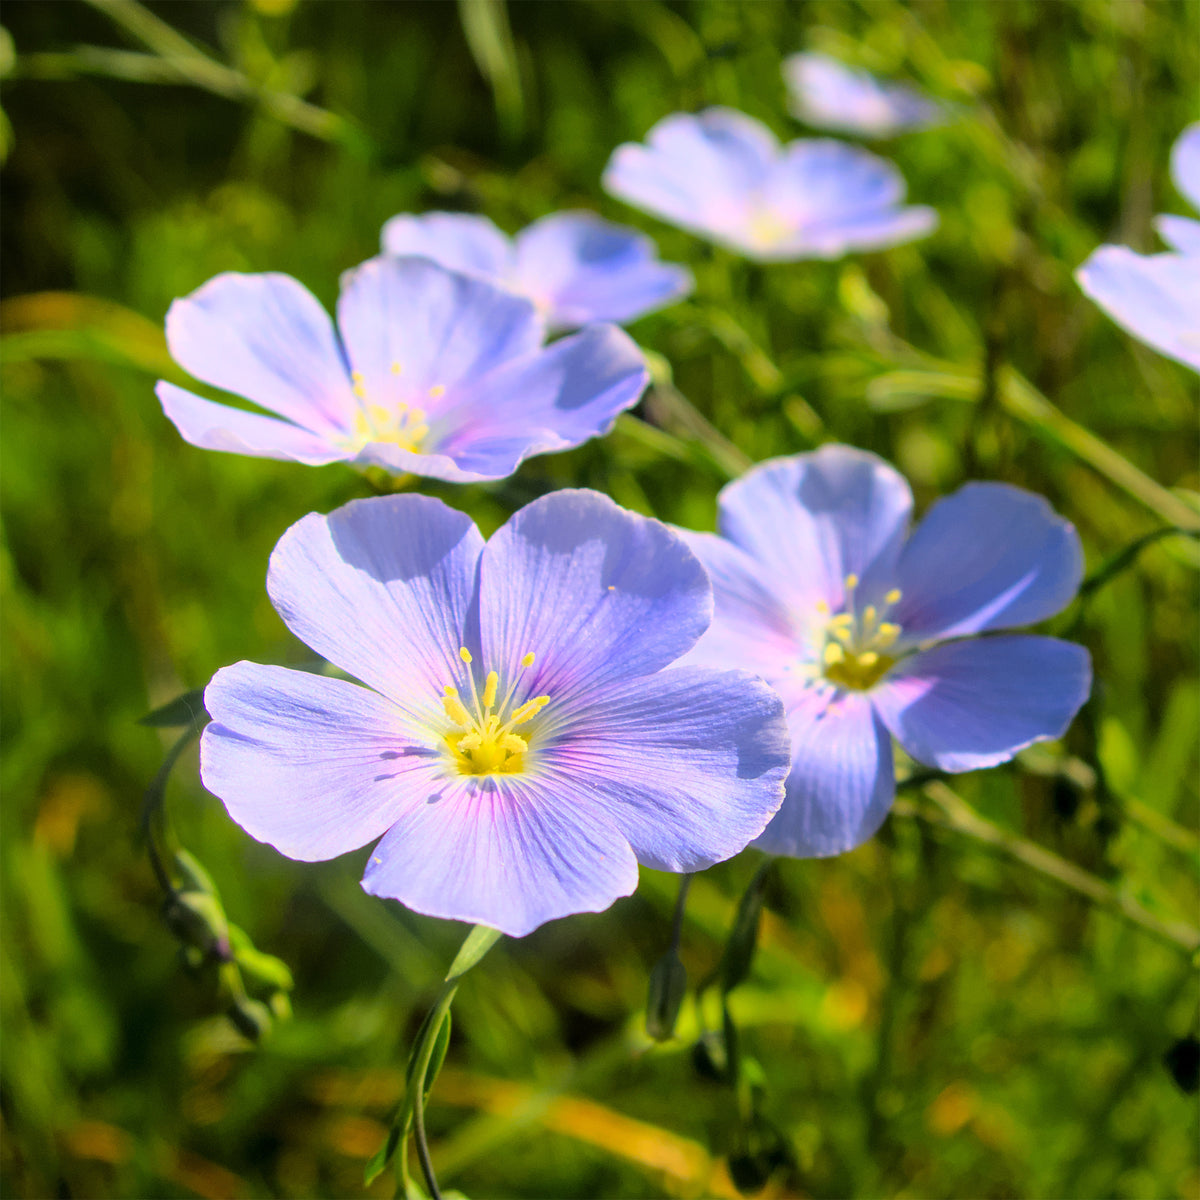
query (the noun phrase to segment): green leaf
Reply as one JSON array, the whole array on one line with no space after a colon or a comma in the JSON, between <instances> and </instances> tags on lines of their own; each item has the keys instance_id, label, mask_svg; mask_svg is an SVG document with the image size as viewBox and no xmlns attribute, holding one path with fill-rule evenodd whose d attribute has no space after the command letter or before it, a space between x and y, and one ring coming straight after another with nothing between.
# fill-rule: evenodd
<instances>
[{"instance_id":1,"label":"green leaf","mask_svg":"<svg viewBox=\"0 0 1200 1200\"><path fill-rule=\"evenodd\" d=\"M394 1123L389 1130L384 1142L374 1156L369 1160L364 1169L364 1186L369 1187L387 1166L395 1153L401 1137L401 1131L398 1123Z\"/></svg>"},{"instance_id":2,"label":"green leaf","mask_svg":"<svg viewBox=\"0 0 1200 1200\"><path fill-rule=\"evenodd\" d=\"M468 935L455 958L446 977L446 982L458 979L478 963L503 935L500 931L481 925L475 925Z\"/></svg>"},{"instance_id":3,"label":"green leaf","mask_svg":"<svg viewBox=\"0 0 1200 1200\"><path fill-rule=\"evenodd\" d=\"M652 970L649 978L646 1014L646 1029L648 1036L657 1041L672 1039L679 1012L687 992L687 973L675 950L671 949L660 958Z\"/></svg>"}]
</instances>

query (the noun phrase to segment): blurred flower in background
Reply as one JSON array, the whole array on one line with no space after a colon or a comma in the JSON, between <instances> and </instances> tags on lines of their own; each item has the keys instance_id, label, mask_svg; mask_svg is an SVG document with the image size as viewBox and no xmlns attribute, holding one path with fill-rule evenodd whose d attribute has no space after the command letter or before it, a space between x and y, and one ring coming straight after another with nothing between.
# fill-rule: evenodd
<instances>
[{"instance_id":1,"label":"blurred flower in background","mask_svg":"<svg viewBox=\"0 0 1200 1200\"><path fill-rule=\"evenodd\" d=\"M1096 250L1075 274L1083 291L1131 334L1162 353L1200 372L1200 221L1176 215L1160 215L1155 225L1174 252L1145 256L1123 246L1105 245ZM1172 156L1172 175L1179 191L1200 211L1200 122L1189 126L1175 143Z\"/></svg>"},{"instance_id":2,"label":"blurred flower in background","mask_svg":"<svg viewBox=\"0 0 1200 1200\"><path fill-rule=\"evenodd\" d=\"M895 790L891 736L917 761L952 773L994 766L1036 741L1060 737L1090 692L1090 658L1085 648L1052 638L1024 635L974 637L1043 620L1065 608L1080 587L1083 559L1076 529L1034 494L1001 483L973 483L934 505L909 537L912 494L904 478L874 454L833 444L818 451L763 463L721 491L720 535L683 533L711 574L716 602L715 622L688 659L709 666L742 666L767 678L783 698L792 735L793 759L784 806L756 844L767 852L807 857L837 854L858 845L877 830L891 806Z\"/></svg>"},{"instance_id":3,"label":"blurred flower in background","mask_svg":"<svg viewBox=\"0 0 1200 1200\"><path fill-rule=\"evenodd\" d=\"M647 135L645 144L624 143L613 154L604 173L603 186L613 195L686 229L761 262L834 258L853 251L879 249L929 234L938 222L933 208L903 205L906 184L895 166L865 151L834 140L798 140L782 146L766 127L743 113L727 108L710 108L698 114L675 113L658 122Z\"/></svg>"},{"instance_id":4,"label":"blurred flower in background","mask_svg":"<svg viewBox=\"0 0 1200 1200\"><path fill-rule=\"evenodd\" d=\"M551 213L510 238L485 216L460 213L397 214L384 225L381 240L384 254L425 256L448 268L476 275L532 300L552 330L570 329L601 321L624 323L676 301L693 290L692 274L684 267L658 261L656 245L647 236L584 211Z\"/></svg>"},{"instance_id":5,"label":"blurred flower in background","mask_svg":"<svg viewBox=\"0 0 1200 1200\"><path fill-rule=\"evenodd\" d=\"M789 93L789 107L796 117L810 126L872 137L886 138L907 131L927 128L943 123L946 118L945 109L913 88L902 84L881 81L865 70L850 67L834 58L815 52L803 52L789 56L782 64L782 73Z\"/></svg>"},{"instance_id":6,"label":"blurred flower in background","mask_svg":"<svg viewBox=\"0 0 1200 1200\"><path fill-rule=\"evenodd\" d=\"M176 361L199 380L246 398L277 416L263 416L215 403L161 380L156 390L165 412L188 442L204 448L319 465L340 461L458 482L506 477L528 456L570 448L606 431L619 413L637 402L649 378L636 344L617 326L598 324L545 347L546 324L531 302L483 280L416 258L376 258L345 274L338 306L338 331L312 294L286 275L220 275L171 307L166 322L169 348Z\"/></svg>"},{"instance_id":7,"label":"blurred flower in background","mask_svg":"<svg viewBox=\"0 0 1200 1200\"><path fill-rule=\"evenodd\" d=\"M272 557L267 583L273 602L296 636L369 687L300 671L243 662L217 672L204 697L211 716L201 749L202 779L249 834L304 862L333 858L382 836L366 868L363 888L430 915L485 924L517 937L556 917L603 909L638 886L638 861L660 870L692 872L734 855L762 830L781 803L790 754L780 700L762 681L740 671L667 668L689 650L710 622L713 601L705 571L678 536L657 521L628 513L597 492L563 489L522 508L486 545L470 518L431 498L409 495L355 501L327 517L311 513L285 533Z\"/></svg>"}]
</instances>

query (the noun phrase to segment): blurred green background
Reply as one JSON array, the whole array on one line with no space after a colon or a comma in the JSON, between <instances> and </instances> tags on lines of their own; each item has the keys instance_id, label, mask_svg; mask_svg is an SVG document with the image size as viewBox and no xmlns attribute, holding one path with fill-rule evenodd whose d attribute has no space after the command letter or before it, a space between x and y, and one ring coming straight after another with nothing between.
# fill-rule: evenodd
<instances>
[{"instance_id":1,"label":"blurred green background","mask_svg":"<svg viewBox=\"0 0 1200 1200\"><path fill-rule=\"evenodd\" d=\"M1079 528L1093 573L1147 533L1199 526L1195 376L1132 341L1080 294L1071 272L1103 240L1153 250L1152 215L1187 209L1167 175L1171 143L1198 111L1200 4L1188 2L779 2L367 3L354 0L8 1L3 8L2 443L3 748L0 1104L2 1193L15 1196L391 1196L395 1177L361 1183L401 1088L404 1054L464 931L365 896L357 886L363 858L300 866L249 840L198 783L194 748L179 761L166 802L178 838L210 871L231 920L294 971L293 1012L256 1046L233 1029L210 971L184 969L138 829L142 794L176 735L136 721L232 661L305 662L263 590L267 554L289 523L371 491L357 474L204 452L185 445L161 413L152 384L172 372L160 329L168 304L222 270L290 272L331 305L340 272L374 253L381 223L399 210L481 210L510 232L557 207L587 207L645 230L698 277L695 297L632 327L659 364L659 388L608 437L486 488L429 487L491 529L526 500L560 485L588 485L657 517L709 529L719 487L746 462L842 439L884 454L911 478L920 507L969 478L1003 479L1045 493ZM677 881L654 873L607 913L563 920L494 950L459 992L453 1043L428 1114L441 1182L477 1196L736 1196L724 1155L741 1153L771 1196L1198 1197L1198 1100L1186 1092L1188 1039L1198 1031L1197 543L1174 533L1150 544L1051 626L1091 648L1098 684L1063 746L1040 747L1009 768L908 788L878 838L838 860L781 863L771 878L755 969L730 998L756 1110L783 1152L754 1160L730 1088L698 1075L691 1045L715 1012L686 1005L676 1040L654 1047L643 1034L646 976L667 942ZM952 124L883 146L942 224L926 241L840 262L754 267L610 200L598 186L608 153L671 111L729 103L793 138L778 63L805 47L913 81L956 108ZM680 951L694 983L712 969L757 857L749 853L695 880Z\"/></svg>"}]
</instances>

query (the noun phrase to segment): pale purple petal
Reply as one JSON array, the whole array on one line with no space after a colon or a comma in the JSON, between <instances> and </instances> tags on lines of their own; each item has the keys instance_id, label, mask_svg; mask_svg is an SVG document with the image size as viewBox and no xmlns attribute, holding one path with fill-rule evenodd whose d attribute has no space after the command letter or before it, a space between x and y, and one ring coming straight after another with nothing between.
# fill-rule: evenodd
<instances>
[{"instance_id":1,"label":"pale purple petal","mask_svg":"<svg viewBox=\"0 0 1200 1200\"><path fill-rule=\"evenodd\" d=\"M797 232L795 236L763 252L764 257L787 260L803 257L808 258L835 259L853 251L869 251L887 248L926 236L938 227L939 219L936 210L925 206L906 206L847 218L834 217L813 223Z\"/></svg>"},{"instance_id":2,"label":"pale purple petal","mask_svg":"<svg viewBox=\"0 0 1200 1200\"><path fill-rule=\"evenodd\" d=\"M1058 515L1044 498L1004 483L971 483L931 506L901 554L895 577L903 596L888 618L902 627L905 644L1031 624L1056 614L1072 600L1082 579L1083 560L1079 537L1072 524Z\"/></svg>"},{"instance_id":3,"label":"pale purple petal","mask_svg":"<svg viewBox=\"0 0 1200 1200\"><path fill-rule=\"evenodd\" d=\"M1123 246L1102 246L1076 271L1076 278L1084 292L1129 332L1158 351L1200 372L1200 258L1173 254L1142 256Z\"/></svg>"},{"instance_id":4,"label":"pale purple petal","mask_svg":"<svg viewBox=\"0 0 1200 1200\"><path fill-rule=\"evenodd\" d=\"M436 417L431 418L431 442L460 469L484 478L500 478L512 473L523 457L569 448L609 431L618 414L635 405L650 380L642 353L630 337L614 325L593 325L536 353L508 363L480 379Z\"/></svg>"},{"instance_id":5,"label":"pale purple petal","mask_svg":"<svg viewBox=\"0 0 1200 1200\"><path fill-rule=\"evenodd\" d=\"M428 450L440 450L436 431L438 416L456 402L459 392L468 393L480 376L507 361L536 351L541 345L546 330L530 301L476 277L451 271L424 258L372 258L343 277L343 288L338 307L339 325L351 365L358 374L363 402L391 411L401 403L426 411L435 430Z\"/></svg>"},{"instance_id":6,"label":"pale purple petal","mask_svg":"<svg viewBox=\"0 0 1200 1200\"><path fill-rule=\"evenodd\" d=\"M1161 215L1155 218L1155 226L1163 240L1169 244L1176 253L1195 258L1200 257L1200 221L1173 215Z\"/></svg>"},{"instance_id":7,"label":"pale purple petal","mask_svg":"<svg viewBox=\"0 0 1200 1200\"><path fill-rule=\"evenodd\" d=\"M1188 199L1194 208L1200 211L1200 121L1188 126L1174 143L1171 156L1171 172L1173 180L1179 192Z\"/></svg>"},{"instance_id":8,"label":"pale purple petal","mask_svg":"<svg viewBox=\"0 0 1200 1200\"><path fill-rule=\"evenodd\" d=\"M416 495L398 495L351 502L328 516L310 514L284 533L271 557L267 587L276 608L293 633L322 656L379 691L415 720L445 724L442 708L443 688L455 681L461 668L457 649L471 639L477 565L484 541L469 518L435 499Z\"/></svg>"},{"instance_id":9,"label":"pale purple petal","mask_svg":"<svg viewBox=\"0 0 1200 1200\"><path fill-rule=\"evenodd\" d=\"M603 187L613 195L689 230L731 234L748 219L748 195L762 186L779 151L778 142L766 127L744 114L725 108L709 108L698 114L675 113L661 120L648 132L645 145L627 143L616 148L603 175Z\"/></svg>"},{"instance_id":10,"label":"pale purple petal","mask_svg":"<svg viewBox=\"0 0 1200 1200\"><path fill-rule=\"evenodd\" d=\"M1003 636L943 644L904 660L889 673L872 694L872 700L888 728L915 760L953 773L989 767L1010 759L1017 751L1033 743L1062 736L1089 694L1091 682L1090 659L1085 648L1047 637Z\"/></svg>"},{"instance_id":11,"label":"pale purple petal","mask_svg":"<svg viewBox=\"0 0 1200 1200\"><path fill-rule=\"evenodd\" d=\"M243 397L315 433L330 435L340 430L353 403L346 365L329 316L308 290L289 276L278 274L255 275L228 273L216 276L187 297L173 302L166 317L166 336L172 357L190 374L208 384Z\"/></svg>"},{"instance_id":12,"label":"pale purple petal","mask_svg":"<svg viewBox=\"0 0 1200 1200\"><path fill-rule=\"evenodd\" d=\"M219 671L205 691L205 706L212 718L201 739L201 774L205 787L222 799L232 818L252 836L301 861L323 860L354 850L384 833L402 809L424 796L442 756L414 734L401 711L378 694L348 682L282 668L242 662Z\"/></svg>"},{"instance_id":13,"label":"pale purple petal","mask_svg":"<svg viewBox=\"0 0 1200 1200\"><path fill-rule=\"evenodd\" d=\"M402 213L385 222L381 234L382 253L394 256L417 256L429 258L447 268L476 275L499 284L508 284L515 264L511 240L487 218L481 215L447 212L430 212L419 215Z\"/></svg>"},{"instance_id":14,"label":"pale purple petal","mask_svg":"<svg viewBox=\"0 0 1200 1200\"><path fill-rule=\"evenodd\" d=\"M715 535L676 529L704 566L712 582L715 609L712 624L682 662L722 669L743 668L769 681L785 700L789 666L798 663L802 652L804 628L812 613L796 617L776 591L761 564L731 542Z\"/></svg>"},{"instance_id":15,"label":"pale purple petal","mask_svg":"<svg viewBox=\"0 0 1200 1200\"><path fill-rule=\"evenodd\" d=\"M907 130L925 128L941 123L946 118L941 107L912 88L901 84L880 81L865 70L852 68L824 54L808 52L791 55L783 64L783 74L788 88L791 110L798 118L815 127L842 130L867 136L886 137Z\"/></svg>"},{"instance_id":16,"label":"pale purple petal","mask_svg":"<svg viewBox=\"0 0 1200 1200\"><path fill-rule=\"evenodd\" d=\"M824 857L846 852L873 836L886 817L894 797L894 771L890 736L865 695L843 692L831 699L828 693L813 691L788 714L793 760L782 808L754 844L768 853L798 857Z\"/></svg>"},{"instance_id":17,"label":"pale purple petal","mask_svg":"<svg viewBox=\"0 0 1200 1200\"><path fill-rule=\"evenodd\" d=\"M735 855L762 831L783 800L783 783L790 766L789 739L780 699L766 684L745 672L683 668L625 681L598 691L574 710L543 757L546 784L554 793L572 797L573 808L600 809L630 841L639 861L661 871L696 871Z\"/></svg>"},{"instance_id":18,"label":"pale purple petal","mask_svg":"<svg viewBox=\"0 0 1200 1200\"><path fill-rule=\"evenodd\" d=\"M550 694L549 718L579 697L619 680L641 677L672 663L693 645L712 618L711 588L702 566L680 538L659 522L624 511L599 492L561 489L531 503L512 517L489 541L481 564L480 603L481 634L485 663L505 676L527 652L536 656L520 695Z\"/></svg>"},{"instance_id":19,"label":"pale purple petal","mask_svg":"<svg viewBox=\"0 0 1200 1200\"><path fill-rule=\"evenodd\" d=\"M876 591L890 588L890 577L905 535L913 501L905 479L875 455L846 446L830 445L815 452L764 462L724 489L720 497L720 532L761 564L774 589L797 611L807 613L820 601L836 612L845 600L845 579L852 574L859 576L858 596L873 602Z\"/></svg>"},{"instance_id":20,"label":"pale purple petal","mask_svg":"<svg viewBox=\"0 0 1200 1200\"><path fill-rule=\"evenodd\" d=\"M421 803L406 807L371 855L362 884L373 895L394 898L416 911L433 916L487 925L511 936L522 937L546 921L579 912L604 910L617 898L634 892L638 881L637 862L627 840L599 810L579 805L535 775L445 778Z\"/></svg>"},{"instance_id":21,"label":"pale purple petal","mask_svg":"<svg viewBox=\"0 0 1200 1200\"><path fill-rule=\"evenodd\" d=\"M517 236L515 282L518 290L536 300L553 328L572 328L598 321L626 322L686 295L693 287L691 274L684 267L658 262L656 245L648 237L628 228L604 220L590 212L560 212L536 221Z\"/></svg>"},{"instance_id":22,"label":"pale purple petal","mask_svg":"<svg viewBox=\"0 0 1200 1200\"><path fill-rule=\"evenodd\" d=\"M298 461L310 465L322 465L346 458L346 453L323 437L284 420L243 411L207 400L165 381L158 381L156 392L166 414L186 441L201 448L269 458Z\"/></svg>"}]
</instances>

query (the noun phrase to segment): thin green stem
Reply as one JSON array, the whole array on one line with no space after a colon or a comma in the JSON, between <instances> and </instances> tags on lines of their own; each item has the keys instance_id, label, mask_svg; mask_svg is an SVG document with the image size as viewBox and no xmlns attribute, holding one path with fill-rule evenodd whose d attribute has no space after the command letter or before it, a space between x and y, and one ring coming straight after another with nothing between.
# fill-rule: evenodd
<instances>
[{"instance_id":1,"label":"thin green stem","mask_svg":"<svg viewBox=\"0 0 1200 1200\"><path fill-rule=\"evenodd\" d=\"M424 1116L424 1100L426 1088L426 1078L438 1036L458 988L459 978L444 984L422 1028L410 1084L412 1091L414 1138L419 1162L432 1200L442 1200L428 1147Z\"/></svg>"}]
</instances>

